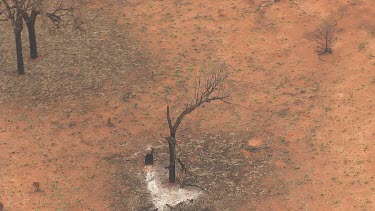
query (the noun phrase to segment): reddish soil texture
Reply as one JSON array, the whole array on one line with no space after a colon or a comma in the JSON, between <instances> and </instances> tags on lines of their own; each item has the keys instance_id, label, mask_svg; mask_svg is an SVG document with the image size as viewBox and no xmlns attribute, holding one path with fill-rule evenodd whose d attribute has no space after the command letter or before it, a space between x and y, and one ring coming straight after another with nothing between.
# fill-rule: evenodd
<instances>
[{"instance_id":1,"label":"reddish soil texture","mask_svg":"<svg viewBox=\"0 0 375 211\"><path fill-rule=\"evenodd\" d=\"M158 69L151 70L150 81L140 80L132 83L132 92L136 93L127 104L120 100L111 98L82 105L78 102L67 102L47 110L38 109L24 110L17 106L3 105L0 115L0 180L1 200L7 210L47 210L51 209L80 210L86 209L103 210L111 209L111 176L116 173L115 166L105 163L116 155L128 156L143 150L147 144L156 144L150 137L162 137L167 134L165 118L165 104L171 104L175 115L182 109L195 77L203 66L218 58L232 67L231 81L233 93L229 104L216 103L205 106L184 120L181 130L188 130L193 136L200 131L208 131L212 134L252 131L258 136L246 141L250 146L262 145L267 139L267 134L273 133L272 153L273 176L265 176L263 182L268 191L255 204L244 197L237 210L375 210L375 126L374 120L375 64L375 9L370 1L352 0L314 1L310 0L280 1L239 0L217 1L210 0L192 1L173 0L145 1L126 0L115 2L91 3L91 10L104 8L123 30L137 38L141 47L160 62ZM321 22L326 18L338 20L337 40L333 47L333 54L317 55L313 33ZM244 159L251 159L255 152L241 150ZM34 192L33 181L41 184L42 192ZM130 187L121 187L125 193ZM222 210L232 210L230 206ZM113 124L108 124L108 117Z\"/></svg>"}]
</instances>

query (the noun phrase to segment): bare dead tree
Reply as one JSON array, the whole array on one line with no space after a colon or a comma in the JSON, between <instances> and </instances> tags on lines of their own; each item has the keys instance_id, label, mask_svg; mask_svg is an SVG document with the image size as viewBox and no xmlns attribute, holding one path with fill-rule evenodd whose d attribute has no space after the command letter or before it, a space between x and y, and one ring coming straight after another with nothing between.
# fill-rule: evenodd
<instances>
[{"instance_id":1,"label":"bare dead tree","mask_svg":"<svg viewBox=\"0 0 375 211\"><path fill-rule=\"evenodd\" d=\"M317 44L318 46L318 53L321 54L330 54L333 52L332 47L334 43L336 40L336 29L337 23L333 21L325 20L320 26L315 35Z\"/></svg>"},{"instance_id":2,"label":"bare dead tree","mask_svg":"<svg viewBox=\"0 0 375 211\"><path fill-rule=\"evenodd\" d=\"M167 109L167 119L170 133L169 137L166 138L168 142L169 148L170 159L169 170L169 182L174 183L176 179L175 165L176 163L176 132L184 117L192 112L197 108L206 103L218 100L224 101L226 99L230 96L230 94L224 84L227 79L229 75L228 71L228 67L225 63L221 63L223 64L213 66L213 69L208 77L207 77L205 82L202 82L200 78L196 80L195 85L194 94L194 98L192 102L187 104L185 108L176 119L172 124L172 118L170 112L170 108L168 104Z\"/></svg>"}]
</instances>

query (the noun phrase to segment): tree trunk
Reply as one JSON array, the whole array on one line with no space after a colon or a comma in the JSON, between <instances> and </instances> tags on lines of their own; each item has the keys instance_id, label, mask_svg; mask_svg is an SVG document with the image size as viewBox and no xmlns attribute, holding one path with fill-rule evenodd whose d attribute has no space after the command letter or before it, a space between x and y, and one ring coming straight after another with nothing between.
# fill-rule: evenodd
<instances>
[{"instance_id":1,"label":"tree trunk","mask_svg":"<svg viewBox=\"0 0 375 211\"><path fill-rule=\"evenodd\" d=\"M25 75L23 58L22 45L22 39L21 34L22 36L23 25L22 12L18 7L15 13L15 17L13 16L12 22L13 30L15 37L16 46L17 62L17 71L19 75Z\"/></svg>"},{"instance_id":2,"label":"tree trunk","mask_svg":"<svg viewBox=\"0 0 375 211\"><path fill-rule=\"evenodd\" d=\"M28 29L29 39L30 51L30 55L31 59L35 59L38 58L37 47L36 35L35 30L35 21L29 21L31 22L27 22L27 24L26 24Z\"/></svg>"},{"instance_id":3,"label":"tree trunk","mask_svg":"<svg viewBox=\"0 0 375 211\"><path fill-rule=\"evenodd\" d=\"M38 12L34 9L32 9L29 17L26 11L23 11L23 19L24 19L27 26L29 38L30 51L30 55L31 59L35 59L38 58L37 46L36 33L35 27L36 21L36 17L38 16L39 12Z\"/></svg>"},{"instance_id":4,"label":"tree trunk","mask_svg":"<svg viewBox=\"0 0 375 211\"><path fill-rule=\"evenodd\" d=\"M23 75L25 74L24 67L23 59L22 46L22 42L21 35L22 31L20 30L15 30L15 38L16 44L17 62L17 70L19 75Z\"/></svg>"},{"instance_id":5,"label":"tree trunk","mask_svg":"<svg viewBox=\"0 0 375 211\"><path fill-rule=\"evenodd\" d=\"M169 182L171 183L175 183L176 178L175 165L176 156L175 153L176 152L175 149L176 140L174 136L173 138L172 136L168 138L169 150L170 157L169 174Z\"/></svg>"}]
</instances>

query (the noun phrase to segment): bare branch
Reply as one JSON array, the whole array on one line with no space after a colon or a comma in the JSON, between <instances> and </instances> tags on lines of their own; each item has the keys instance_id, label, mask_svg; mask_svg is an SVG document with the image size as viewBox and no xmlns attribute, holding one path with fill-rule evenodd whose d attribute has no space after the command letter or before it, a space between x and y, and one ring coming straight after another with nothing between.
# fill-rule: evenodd
<instances>
[{"instance_id":1,"label":"bare branch","mask_svg":"<svg viewBox=\"0 0 375 211\"><path fill-rule=\"evenodd\" d=\"M171 132L173 129L172 123L170 115L170 113L169 104L167 107L167 115L168 125Z\"/></svg>"},{"instance_id":2,"label":"bare branch","mask_svg":"<svg viewBox=\"0 0 375 211\"><path fill-rule=\"evenodd\" d=\"M201 82L201 78L196 79L194 91L194 98L192 104L187 104L185 109L177 118L173 126L170 115L169 106L167 106L167 114L168 122L171 134L175 134L181 122L184 117L192 112L197 108L202 105L216 100L224 100L230 96L230 92L227 91L223 83L226 81L229 75L228 70L228 66L223 62L218 68L215 64L209 76L207 76L205 84L202 87Z\"/></svg>"},{"instance_id":3,"label":"bare branch","mask_svg":"<svg viewBox=\"0 0 375 211\"><path fill-rule=\"evenodd\" d=\"M200 189L205 192L208 192L207 189L204 188L195 184L186 183L182 183L187 186L196 187Z\"/></svg>"}]
</instances>

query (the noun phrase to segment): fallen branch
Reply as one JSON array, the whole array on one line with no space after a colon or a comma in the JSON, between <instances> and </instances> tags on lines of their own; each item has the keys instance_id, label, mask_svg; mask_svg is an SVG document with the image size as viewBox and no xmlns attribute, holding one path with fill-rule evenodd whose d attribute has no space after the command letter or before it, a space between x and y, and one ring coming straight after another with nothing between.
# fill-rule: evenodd
<instances>
[{"instance_id":1,"label":"fallen branch","mask_svg":"<svg viewBox=\"0 0 375 211\"><path fill-rule=\"evenodd\" d=\"M184 183L184 185L198 188L207 193L208 193L207 189L204 188L197 185L188 183Z\"/></svg>"},{"instance_id":2,"label":"fallen branch","mask_svg":"<svg viewBox=\"0 0 375 211\"><path fill-rule=\"evenodd\" d=\"M181 172L183 173L187 173L191 175L193 174L189 171L188 172L187 168L185 164L184 165L180 158L175 159L178 161L181 166Z\"/></svg>"},{"instance_id":3,"label":"fallen branch","mask_svg":"<svg viewBox=\"0 0 375 211\"><path fill-rule=\"evenodd\" d=\"M168 204L165 205L172 210L176 209L172 206Z\"/></svg>"}]
</instances>

